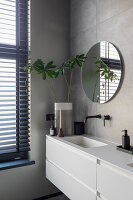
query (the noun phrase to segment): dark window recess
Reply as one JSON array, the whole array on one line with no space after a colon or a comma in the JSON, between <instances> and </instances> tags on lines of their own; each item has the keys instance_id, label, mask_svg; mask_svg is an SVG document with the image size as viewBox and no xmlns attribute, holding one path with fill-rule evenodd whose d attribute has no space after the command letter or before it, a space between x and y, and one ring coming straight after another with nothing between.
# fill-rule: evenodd
<instances>
[{"instance_id":1,"label":"dark window recess","mask_svg":"<svg viewBox=\"0 0 133 200\"><path fill-rule=\"evenodd\" d=\"M29 119L30 115L29 110L29 84L28 73L23 70L23 66L27 65L28 59L28 0L1 0L0 3L0 162L18 159L23 159L27 158L28 152L30 150L29 127Z\"/></svg>"}]
</instances>

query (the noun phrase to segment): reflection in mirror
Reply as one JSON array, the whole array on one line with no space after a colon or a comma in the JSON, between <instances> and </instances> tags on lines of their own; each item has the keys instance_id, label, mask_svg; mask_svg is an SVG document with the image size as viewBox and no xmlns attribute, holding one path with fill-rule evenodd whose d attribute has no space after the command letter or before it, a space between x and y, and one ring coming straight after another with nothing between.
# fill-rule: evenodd
<instances>
[{"instance_id":1,"label":"reflection in mirror","mask_svg":"<svg viewBox=\"0 0 133 200\"><path fill-rule=\"evenodd\" d=\"M121 84L120 84L122 80L121 79L123 71L122 68L122 62L120 54L118 50L114 45L110 43L105 41L101 41L93 46L89 51L87 55L87 58L84 64L82 71L82 81L84 90L86 94L89 98L91 100L94 102L104 103L110 100L115 96L119 89Z\"/></svg>"}]
</instances>

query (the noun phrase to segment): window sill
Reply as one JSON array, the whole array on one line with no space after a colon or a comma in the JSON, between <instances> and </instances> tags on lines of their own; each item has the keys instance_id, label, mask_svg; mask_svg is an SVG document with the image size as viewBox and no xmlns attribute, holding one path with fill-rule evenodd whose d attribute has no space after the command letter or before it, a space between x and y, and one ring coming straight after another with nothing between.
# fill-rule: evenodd
<instances>
[{"instance_id":1,"label":"window sill","mask_svg":"<svg viewBox=\"0 0 133 200\"><path fill-rule=\"evenodd\" d=\"M6 162L0 163L0 171L3 170L14 168L20 167L24 166L31 165L35 164L35 162L36 161L32 160L22 159L24 160L19 160Z\"/></svg>"}]
</instances>

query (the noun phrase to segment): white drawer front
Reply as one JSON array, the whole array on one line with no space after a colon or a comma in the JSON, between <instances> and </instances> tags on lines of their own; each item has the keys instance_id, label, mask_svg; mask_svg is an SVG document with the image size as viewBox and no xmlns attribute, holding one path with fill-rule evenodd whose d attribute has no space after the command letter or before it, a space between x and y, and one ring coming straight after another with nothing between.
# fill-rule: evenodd
<instances>
[{"instance_id":1,"label":"white drawer front","mask_svg":"<svg viewBox=\"0 0 133 200\"><path fill-rule=\"evenodd\" d=\"M100 192L103 197L108 200L133 200L133 176L119 169L103 163L99 164L101 165L97 165L97 184L98 192Z\"/></svg>"},{"instance_id":2,"label":"white drawer front","mask_svg":"<svg viewBox=\"0 0 133 200\"><path fill-rule=\"evenodd\" d=\"M82 182L86 185L91 188L95 191L96 189L96 159L89 157L74 151L68 147L64 145L56 143L48 139L47 138L46 145L46 156L49 161L51 161L56 164L64 170L70 174L81 182Z\"/></svg>"},{"instance_id":3,"label":"white drawer front","mask_svg":"<svg viewBox=\"0 0 133 200\"><path fill-rule=\"evenodd\" d=\"M97 200L103 200L101 198L97 197Z\"/></svg>"},{"instance_id":4,"label":"white drawer front","mask_svg":"<svg viewBox=\"0 0 133 200\"><path fill-rule=\"evenodd\" d=\"M97 195L97 200L106 200L108 200L104 198L104 199L102 197L98 197Z\"/></svg>"},{"instance_id":5,"label":"white drawer front","mask_svg":"<svg viewBox=\"0 0 133 200\"><path fill-rule=\"evenodd\" d=\"M70 176L69 175L65 173L57 167L52 164L48 161L46 161L46 177L57 187L69 198L72 200L96 200L96 195L87 188L78 182Z\"/></svg>"}]
</instances>

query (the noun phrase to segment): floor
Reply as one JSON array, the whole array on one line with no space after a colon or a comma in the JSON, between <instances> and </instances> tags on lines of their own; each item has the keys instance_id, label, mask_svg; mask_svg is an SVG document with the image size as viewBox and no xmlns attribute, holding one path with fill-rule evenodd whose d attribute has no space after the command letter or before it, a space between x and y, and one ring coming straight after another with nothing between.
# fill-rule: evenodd
<instances>
[{"instance_id":1,"label":"floor","mask_svg":"<svg viewBox=\"0 0 133 200\"><path fill-rule=\"evenodd\" d=\"M50 200L70 200L64 195L59 195L59 196L48 199Z\"/></svg>"}]
</instances>

